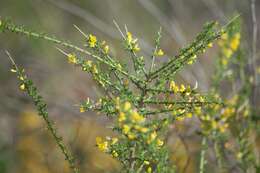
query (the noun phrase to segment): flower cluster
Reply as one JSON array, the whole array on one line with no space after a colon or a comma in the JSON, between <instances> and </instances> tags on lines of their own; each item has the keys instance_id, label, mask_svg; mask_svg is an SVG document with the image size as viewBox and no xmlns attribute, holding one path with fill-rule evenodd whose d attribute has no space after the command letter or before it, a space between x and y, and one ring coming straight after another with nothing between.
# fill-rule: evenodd
<instances>
[{"instance_id":1,"label":"flower cluster","mask_svg":"<svg viewBox=\"0 0 260 173\"><path fill-rule=\"evenodd\" d=\"M200 111L201 112L197 112L197 116L199 117L201 121L201 125L202 131L205 135L208 135L217 131L221 133L225 133L228 127L229 127L230 119L235 116L235 107L237 103L237 99L238 99L235 95L235 97L226 101L224 101L225 106L224 107L219 105L213 105L209 106L208 110L204 112ZM217 98L219 98L218 94L214 96Z\"/></svg>"},{"instance_id":2,"label":"flower cluster","mask_svg":"<svg viewBox=\"0 0 260 173\"><path fill-rule=\"evenodd\" d=\"M117 58L109 54L109 46L103 41L98 40L96 36L84 34L80 29L78 29L85 37L87 44L83 49L70 43L62 41L52 37L28 31L21 27L7 23L1 25L1 29L23 34L33 37L42 38L65 47L72 49L77 53L68 53L59 49L67 58L69 63L81 68L83 72L87 72L98 85L104 95L99 98L97 102L93 101L88 98L79 105L79 111L83 113L89 110L95 111L109 116L113 121L112 128L117 137L96 138L96 144L99 149L117 159L122 165L122 172L128 173L139 172L154 173L158 172L163 173L174 173L175 169L169 158L170 153L167 148L165 138L166 132L169 131L169 126L177 121L181 121L194 115L198 114L203 124L210 124L210 130L203 127L204 131L217 131L224 132L228 122L232 119L234 112L234 104L228 107L218 107L219 103L219 98L211 98L208 94L201 95L196 90L196 86L193 88L185 84L178 85L174 82L177 72L182 69L185 65L194 63L200 53L204 53L206 48L212 47L213 42L219 38L225 33L226 27L219 29L215 21L205 25L202 31L196 37L193 42L186 47L180 50L180 53L163 64L159 64L158 68L154 68L155 60L155 56L163 56L164 52L160 46L161 33L159 31L155 43L155 47L152 53L152 63L146 64L145 57L136 54L140 49L138 42L126 28L125 36L118 25L118 28L123 38L123 43L130 55L132 60L132 64L126 65L119 62ZM208 109L208 113L213 112L210 106L214 106L214 110L221 113L213 116L201 113L202 107ZM240 37L235 36L229 48L233 50L237 49ZM20 86L21 91L29 89L27 84L22 82ZM72 165L73 169L77 170L71 157L66 157ZM60 144L60 139L54 134L60 147L64 150L64 145ZM64 155L67 156L67 152L62 150Z\"/></svg>"},{"instance_id":3,"label":"flower cluster","mask_svg":"<svg viewBox=\"0 0 260 173\"><path fill-rule=\"evenodd\" d=\"M239 47L240 43L240 37L241 37L239 32L234 32L236 33L230 32L229 32L222 35L220 41L219 39L218 43L222 50L220 54L221 62L223 66L227 66L230 59L232 57Z\"/></svg>"},{"instance_id":4,"label":"flower cluster","mask_svg":"<svg viewBox=\"0 0 260 173\"><path fill-rule=\"evenodd\" d=\"M155 54L157 56L163 56L164 55L164 51L161 49L160 49L156 51Z\"/></svg>"},{"instance_id":5,"label":"flower cluster","mask_svg":"<svg viewBox=\"0 0 260 173\"><path fill-rule=\"evenodd\" d=\"M169 86L172 91L177 94L178 93L182 93L188 95L190 95L192 91L190 86L185 87L185 85L183 84L179 85L181 86L176 85L174 81L170 81L170 86Z\"/></svg>"},{"instance_id":6,"label":"flower cluster","mask_svg":"<svg viewBox=\"0 0 260 173\"><path fill-rule=\"evenodd\" d=\"M88 44L90 48L92 48L96 47L97 43L97 39L96 36L95 36L91 34L88 36Z\"/></svg>"},{"instance_id":7,"label":"flower cluster","mask_svg":"<svg viewBox=\"0 0 260 173\"><path fill-rule=\"evenodd\" d=\"M118 138L112 137L106 137L106 140L99 137L96 138L97 147L103 152L109 153L112 156L116 158L121 162L127 167L133 165L133 170L137 171L150 173L153 172L159 172L155 170L164 170L168 169L165 164L170 161L167 161L168 155L165 155L165 148L163 140L159 138L158 132L159 130L155 124L149 123L144 116L138 113L134 108L130 102L121 103L117 98L116 103L118 111L118 117L115 124L117 124L113 129L120 134ZM146 148L144 151L144 147Z\"/></svg>"},{"instance_id":8,"label":"flower cluster","mask_svg":"<svg viewBox=\"0 0 260 173\"><path fill-rule=\"evenodd\" d=\"M134 39L131 32L127 32L126 37L126 41L127 49L129 49L131 51L135 52L140 51L140 48L137 42L139 40L136 38Z\"/></svg>"}]
</instances>

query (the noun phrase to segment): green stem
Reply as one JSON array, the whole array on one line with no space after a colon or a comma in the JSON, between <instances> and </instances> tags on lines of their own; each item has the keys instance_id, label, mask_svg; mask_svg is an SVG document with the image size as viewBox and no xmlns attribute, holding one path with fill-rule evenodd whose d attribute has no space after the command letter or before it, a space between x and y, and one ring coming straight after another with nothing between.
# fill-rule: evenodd
<instances>
[{"instance_id":1,"label":"green stem","mask_svg":"<svg viewBox=\"0 0 260 173\"><path fill-rule=\"evenodd\" d=\"M218 166L220 171L218 172L223 172L223 169L222 156L219 146L218 142L216 141L214 141L214 150L216 155L217 163Z\"/></svg>"},{"instance_id":2,"label":"green stem","mask_svg":"<svg viewBox=\"0 0 260 173\"><path fill-rule=\"evenodd\" d=\"M206 162L205 156L207 144L207 140L205 136L204 136L202 140L202 147L200 157L200 162L199 173L204 173L205 172L205 168Z\"/></svg>"},{"instance_id":3,"label":"green stem","mask_svg":"<svg viewBox=\"0 0 260 173\"><path fill-rule=\"evenodd\" d=\"M130 78L135 84L138 80L139 79L135 77L137 76L133 76L129 74L125 71L118 67L117 65L109 63L100 57L91 53L88 51L79 47L64 41L62 41L53 37L49 36L45 34L41 34L34 32L33 32L26 30L22 27L17 26L13 24L7 23L6 23L2 26L3 28L3 30L7 30L13 32L22 34L27 36L30 37L40 38L54 43L57 44L73 49L76 51L83 53L87 55L91 56L101 62L115 69L124 75Z\"/></svg>"},{"instance_id":4,"label":"green stem","mask_svg":"<svg viewBox=\"0 0 260 173\"><path fill-rule=\"evenodd\" d=\"M157 51L159 46L160 46L160 44L161 34L162 30L160 26L159 32L158 30L156 41L155 39L155 46L152 57L152 61L149 71L149 77L151 73L152 73L154 65L155 59L155 55Z\"/></svg>"},{"instance_id":5,"label":"green stem","mask_svg":"<svg viewBox=\"0 0 260 173\"><path fill-rule=\"evenodd\" d=\"M75 173L79 173L79 169L76 166L75 161L72 155L64 144L63 139L63 138L59 136L53 122L49 119L49 115L47 110L47 106L45 102L43 101L42 96L39 95L37 89L34 85L32 81L28 79L24 73L24 71L19 69L17 65L15 63L11 56L8 52L6 52L16 70L17 76L20 81L24 87L22 88L21 89L27 92L27 93L32 99L38 111L38 113L43 119L46 124L47 128L53 137L56 143L65 157L65 160L67 160L70 167L73 171Z\"/></svg>"},{"instance_id":6,"label":"green stem","mask_svg":"<svg viewBox=\"0 0 260 173\"><path fill-rule=\"evenodd\" d=\"M163 104L167 105L172 104L189 104L196 105L211 104L219 104L218 102L210 101L201 102L199 101L192 102L186 101L163 101L149 100L145 100L142 102L150 104Z\"/></svg>"}]
</instances>

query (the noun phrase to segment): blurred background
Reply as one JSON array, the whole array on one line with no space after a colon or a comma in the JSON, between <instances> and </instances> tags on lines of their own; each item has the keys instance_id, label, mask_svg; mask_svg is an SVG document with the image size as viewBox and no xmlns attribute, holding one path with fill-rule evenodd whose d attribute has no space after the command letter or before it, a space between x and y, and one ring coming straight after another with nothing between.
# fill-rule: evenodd
<instances>
[{"instance_id":1,"label":"blurred background","mask_svg":"<svg viewBox=\"0 0 260 173\"><path fill-rule=\"evenodd\" d=\"M8 49L18 64L25 68L29 77L34 81L49 107L50 117L55 121L60 133L64 136L66 142L75 154L83 173L92 173L115 172L121 167L117 162L99 151L95 147L95 137L108 135L113 133L107 129L108 121L104 116L98 115L93 112L81 113L75 105L88 97L95 100L99 97L101 93L89 76L79 69L69 65L63 55L58 52L54 45L42 40L30 39L11 33L0 33L0 56L1 60L0 67L0 173L24 172L29 173L48 173L69 172L68 166L63 161L63 157L57 149L51 138L48 134L41 119L39 118L31 100L18 90L17 81L14 75L10 73L10 63L4 51ZM93 33L99 38L106 40L110 46L112 54L122 59L126 58L123 52L120 35L113 23L114 19L122 28L126 24L128 28L139 40L144 55L148 56L152 50L154 37L161 25L163 33L162 47L167 55L158 61L166 61L168 57L175 55L179 49L191 41L200 30L205 22L215 20L224 25L235 14L239 13L243 20L243 28L242 45L250 52L252 32L252 24L249 0L108 0L0 0L0 17L9 18L17 24L24 25L33 30L52 34L81 46L84 42L84 37L73 27L74 23L86 33ZM200 141L194 134L194 124L188 126L177 128L171 136L169 144L174 156L175 161L180 168L181 172L197 172ZM207 92L210 85L210 79L214 68L213 61L217 58L216 49L212 48L199 58L199 62L190 67L185 68L179 75L179 79L194 86L197 80L200 91ZM260 1L256 0L257 17L260 22ZM185 130L185 134L178 132Z\"/></svg>"}]
</instances>

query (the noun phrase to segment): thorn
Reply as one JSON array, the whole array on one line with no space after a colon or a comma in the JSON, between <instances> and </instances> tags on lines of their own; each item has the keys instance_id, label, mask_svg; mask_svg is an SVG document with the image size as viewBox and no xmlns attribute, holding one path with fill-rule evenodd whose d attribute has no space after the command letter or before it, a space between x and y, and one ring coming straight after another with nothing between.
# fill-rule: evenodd
<instances>
[{"instance_id":1,"label":"thorn","mask_svg":"<svg viewBox=\"0 0 260 173\"><path fill-rule=\"evenodd\" d=\"M126 33L128 33L128 29L126 24L124 25Z\"/></svg>"},{"instance_id":2,"label":"thorn","mask_svg":"<svg viewBox=\"0 0 260 173\"><path fill-rule=\"evenodd\" d=\"M18 71L19 70L17 65L16 64L14 60L10 54L6 49L5 52L9 58L12 64L16 69Z\"/></svg>"},{"instance_id":3,"label":"thorn","mask_svg":"<svg viewBox=\"0 0 260 173\"><path fill-rule=\"evenodd\" d=\"M115 20L113 20L113 22L116 27L120 33L123 38L126 39L125 36L119 26Z\"/></svg>"},{"instance_id":4,"label":"thorn","mask_svg":"<svg viewBox=\"0 0 260 173\"><path fill-rule=\"evenodd\" d=\"M194 90L196 90L198 87L198 83L197 80L193 89Z\"/></svg>"},{"instance_id":5,"label":"thorn","mask_svg":"<svg viewBox=\"0 0 260 173\"><path fill-rule=\"evenodd\" d=\"M88 38L88 37L77 25L73 24L73 25L84 37Z\"/></svg>"},{"instance_id":6,"label":"thorn","mask_svg":"<svg viewBox=\"0 0 260 173\"><path fill-rule=\"evenodd\" d=\"M61 49L57 47L56 48L56 49L66 56L70 55Z\"/></svg>"}]
</instances>

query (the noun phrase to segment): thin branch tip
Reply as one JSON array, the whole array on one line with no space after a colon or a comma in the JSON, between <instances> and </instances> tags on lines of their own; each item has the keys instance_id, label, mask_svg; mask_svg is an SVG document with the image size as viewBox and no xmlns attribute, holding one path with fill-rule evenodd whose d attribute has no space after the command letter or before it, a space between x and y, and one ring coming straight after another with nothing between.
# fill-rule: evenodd
<instances>
[{"instance_id":1,"label":"thin branch tip","mask_svg":"<svg viewBox=\"0 0 260 173\"><path fill-rule=\"evenodd\" d=\"M125 36L122 31L117 22L113 19L113 22L119 32L124 39L125 39Z\"/></svg>"},{"instance_id":2,"label":"thin branch tip","mask_svg":"<svg viewBox=\"0 0 260 173\"><path fill-rule=\"evenodd\" d=\"M73 25L84 37L88 38L88 37L77 25L73 24Z\"/></svg>"},{"instance_id":3,"label":"thin branch tip","mask_svg":"<svg viewBox=\"0 0 260 173\"><path fill-rule=\"evenodd\" d=\"M6 50L5 51L5 52L7 56L11 62L12 64L16 69L17 71L18 69L18 67L15 62L10 53Z\"/></svg>"},{"instance_id":4,"label":"thin branch tip","mask_svg":"<svg viewBox=\"0 0 260 173\"><path fill-rule=\"evenodd\" d=\"M68 53L67 53L58 47L55 47L57 50L66 56L68 56Z\"/></svg>"}]
</instances>

